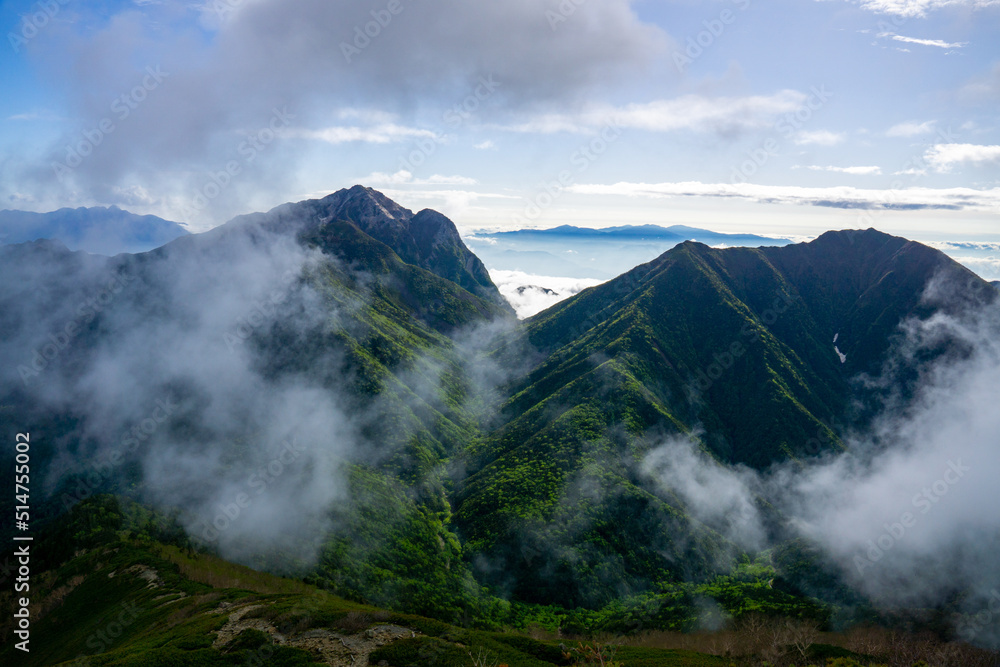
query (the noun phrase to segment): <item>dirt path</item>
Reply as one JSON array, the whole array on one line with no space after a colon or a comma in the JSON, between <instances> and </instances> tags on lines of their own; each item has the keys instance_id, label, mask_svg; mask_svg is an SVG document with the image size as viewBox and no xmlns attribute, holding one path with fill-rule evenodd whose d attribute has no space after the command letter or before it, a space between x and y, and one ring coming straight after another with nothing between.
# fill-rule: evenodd
<instances>
[{"instance_id":1,"label":"dirt path","mask_svg":"<svg viewBox=\"0 0 1000 667\"><path fill-rule=\"evenodd\" d=\"M390 624L377 624L357 634L341 634L325 628L318 628L286 636L267 620L259 617L246 618L246 616L263 605L250 603L242 606L225 606L216 611L228 614L227 623L217 632L218 636L212 646L221 650L246 629L253 629L269 634L276 645L298 648L322 657L324 664L336 667L368 667L370 654L377 649L398 640L418 636L412 629ZM265 646L260 649L262 659L269 649Z\"/></svg>"}]
</instances>

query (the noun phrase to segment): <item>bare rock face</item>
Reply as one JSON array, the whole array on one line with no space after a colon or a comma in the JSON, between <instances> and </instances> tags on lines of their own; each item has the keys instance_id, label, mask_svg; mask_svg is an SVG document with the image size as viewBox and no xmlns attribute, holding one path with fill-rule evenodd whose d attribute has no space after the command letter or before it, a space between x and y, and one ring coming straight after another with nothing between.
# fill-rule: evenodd
<instances>
[{"instance_id":1,"label":"bare rock face","mask_svg":"<svg viewBox=\"0 0 1000 667\"><path fill-rule=\"evenodd\" d=\"M265 606L261 604L231 605L227 603L219 607L215 612L229 615L225 625L219 630L213 646L222 651L245 630L255 630L269 635L273 645L287 646L307 651L321 659L324 664L334 667L365 667L369 665L369 655L377 649L402 639L414 638L419 634L409 628L390 624L375 624L360 632L347 634L326 628L312 628L293 634L282 634L273 624L261 617ZM266 645L261 651L263 659L267 651Z\"/></svg>"},{"instance_id":2,"label":"bare rock face","mask_svg":"<svg viewBox=\"0 0 1000 667\"><path fill-rule=\"evenodd\" d=\"M335 223L349 222L365 234L386 245L402 260L455 283L481 299L512 312L511 308L493 283L484 264L464 243L453 221L437 211L426 209L415 214L374 189L358 185L334 193L322 199L285 204L265 213L236 218L233 223L259 224L272 230L299 231L312 235L321 234L324 227Z\"/></svg>"}]
</instances>

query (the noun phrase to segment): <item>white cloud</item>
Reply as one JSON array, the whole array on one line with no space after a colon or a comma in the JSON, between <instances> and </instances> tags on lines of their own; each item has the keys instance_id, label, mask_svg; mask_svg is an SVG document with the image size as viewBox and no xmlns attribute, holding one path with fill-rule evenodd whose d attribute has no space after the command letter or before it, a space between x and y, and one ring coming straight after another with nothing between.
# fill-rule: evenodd
<instances>
[{"instance_id":1,"label":"white cloud","mask_svg":"<svg viewBox=\"0 0 1000 667\"><path fill-rule=\"evenodd\" d=\"M568 191L581 194L660 198L680 197L708 197L744 199L762 203L795 204L850 209L877 209L896 210L919 209L980 210L1000 212L1000 188L985 190L966 188L935 189L914 187L895 190L864 189L846 186L827 187L777 186L746 183L729 184L723 183L704 183L688 182L651 184L623 182L611 185L583 184L568 187Z\"/></svg>"},{"instance_id":2,"label":"white cloud","mask_svg":"<svg viewBox=\"0 0 1000 667\"><path fill-rule=\"evenodd\" d=\"M826 146L833 146L843 142L846 138L845 133L837 133L825 130L820 130L816 131L800 131L795 139L795 143L801 145L807 145L812 144Z\"/></svg>"},{"instance_id":3,"label":"white cloud","mask_svg":"<svg viewBox=\"0 0 1000 667\"><path fill-rule=\"evenodd\" d=\"M876 419L870 436L848 438L846 454L827 457L809 465L788 466L768 480L776 506L794 521L794 525L840 563L848 580L886 607L932 607L928 600L948 598L954 590L964 590L974 599L963 611L975 613L996 588L997 477L1000 472L1000 451L996 446L1000 414L994 407L1000 398L997 308L991 307L953 317L940 312L925 320L911 320L901 324L897 358L911 360L945 344L961 346L963 355L942 355L923 365L914 397L903 409L888 409ZM962 302L943 282L932 282L924 296L930 301ZM976 640L996 645L998 629L984 624Z\"/></svg>"},{"instance_id":4,"label":"white cloud","mask_svg":"<svg viewBox=\"0 0 1000 667\"><path fill-rule=\"evenodd\" d=\"M853 175L878 175L882 173L880 168L876 166L859 166L847 167L825 166L817 166L813 165L806 168L815 171L822 171L842 173Z\"/></svg>"},{"instance_id":5,"label":"white cloud","mask_svg":"<svg viewBox=\"0 0 1000 667\"><path fill-rule=\"evenodd\" d=\"M404 206L416 210L423 208L432 208L455 220L459 220L467 215L472 211L481 211L486 210L480 204L481 200L504 199L520 199L512 195L484 192L467 189L417 189L407 188L411 183L402 183L400 188L384 187L379 189L383 194Z\"/></svg>"},{"instance_id":6,"label":"white cloud","mask_svg":"<svg viewBox=\"0 0 1000 667\"><path fill-rule=\"evenodd\" d=\"M990 252L1000 254L1000 243L996 242L972 242L960 241L962 242L950 241L941 242L933 241L925 241L924 244L950 254L960 251L969 251Z\"/></svg>"},{"instance_id":7,"label":"white cloud","mask_svg":"<svg viewBox=\"0 0 1000 667\"><path fill-rule=\"evenodd\" d=\"M889 32L884 32L876 36L881 38L890 37L896 41L921 45L930 46L947 49L962 48L968 44L968 42L961 42L949 43L942 40L916 38L904 36Z\"/></svg>"},{"instance_id":8,"label":"white cloud","mask_svg":"<svg viewBox=\"0 0 1000 667\"><path fill-rule=\"evenodd\" d=\"M594 279L582 279L534 275L516 271L490 269L490 276L500 292L514 308L519 318L529 317L587 288L600 284L605 281Z\"/></svg>"},{"instance_id":9,"label":"white cloud","mask_svg":"<svg viewBox=\"0 0 1000 667\"><path fill-rule=\"evenodd\" d=\"M803 457L758 474L745 468L723 466L691 441L676 439L652 451L643 462L643 471L685 501L694 517L750 550L766 532L756 509L762 500L841 568L847 580L881 608L931 608L961 589L968 597L959 611L976 614L996 594L997 564L996 478L1000 475L1000 451L996 446L1000 415L993 407L1000 398L1000 385L995 381L1000 368L1000 312L993 306L953 317L940 312L924 320L911 319L901 324L883 380L897 382L895 370L946 344L962 347L963 355L939 355L936 361L923 363L911 400L902 405L890 405L874 420L868 433L843 433L845 451L814 458ZM945 281L934 280L923 295L927 301L949 305L963 302ZM984 622L970 636L963 630L962 638L996 646L1000 637L997 627Z\"/></svg>"},{"instance_id":10,"label":"white cloud","mask_svg":"<svg viewBox=\"0 0 1000 667\"><path fill-rule=\"evenodd\" d=\"M983 164L1000 162L1000 145L948 144L938 144L929 149L925 155L925 160L939 172L946 172L951 170L954 165L964 163Z\"/></svg>"},{"instance_id":11,"label":"white cloud","mask_svg":"<svg viewBox=\"0 0 1000 667\"><path fill-rule=\"evenodd\" d=\"M495 142L491 140L486 140L474 145L473 148L479 150L495 150L496 146Z\"/></svg>"},{"instance_id":12,"label":"white cloud","mask_svg":"<svg viewBox=\"0 0 1000 667\"><path fill-rule=\"evenodd\" d=\"M688 438L675 436L646 454L640 469L665 491L677 494L682 498L688 511L696 518L721 533L741 547L759 551L765 544L765 535L754 499L759 489L759 475L744 466L724 466Z\"/></svg>"},{"instance_id":13,"label":"white cloud","mask_svg":"<svg viewBox=\"0 0 1000 667\"><path fill-rule=\"evenodd\" d=\"M912 18L924 17L929 12L938 10L947 7L961 7L975 9L981 9L986 7L1000 5L1000 0L860 0L861 7L876 13Z\"/></svg>"},{"instance_id":14,"label":"white cloud","mask_svg":"<svg viewBox=\"0 0 1000 667\"><path fill-rule=\"evenodd\" d=\"M499 243L496 238L485 236L479 236L475 234L471 235L462 237L468 243L483 243L491 246L495 246Z\"/></svg>"},{"instance_id":15,"label":"white cloud","mask_svg":"<svg viewBox=\"0 0 1000 667\"><path fill-rule=\"evenodd\" d=\"M925 242L926 245L937 248L979 275L983 278L991 281L1000 280L1000 243L996 242Z\"/></svg>"},{"instance_id":16,"label":"white cloud","mask_svg":"<svg viewBox=\"0 0 1000 667\"><path fill-rule=\"evenodd\" d=\"M33 195L26 193L14 192L7 198L9 202L18 205L33 203L37 201Z\"/></svg>"},{"instance_id":17,"label":"white cloud","mask_svg":"<svg viewBox=\"0 0 1000 667\"><path fill-rule=\"evenodd\" d=\"M771 126L780 115L800 110L807 100L807 96L799 91L783 90L771 95L763 95L739 97L708 97L700 95L686 95L678 98L626 105L621 107L595 106L574 114L554 113L538 115L504 128L511 131L541 133L571 132L576 133L590 133L612 123L620 127L657 132L668 132L682 130L711 131L725 132Z\"/></svg>"},{"instance_id":18,"label":"white cloud","mask_svg":"<svg viewBox=\"0 0 1000 667\"><path fill-rule=\"evenodd\" d=\"M972 101L985 101L1000 98L1000 61L993 64L992 68L985 74L974 78L967 83L961 88L960 93L963 98Z\"/></svg>"},{"instance_id":19,"label":"white cloud","mask_svg":"<svg viewBox=\"0 0 1000 667\"><path fill-rule=\"evenodd\" d=\"M424 137L438 139L438 135L428 130L407 127L393 123L384 123L369 127L345 126L335 126L317 130L295 129L284 131L282 136L315 140L337 145L342 143L361 142L383 144L406 140L418 137Z\"/></svg>"},{"instance_id":20,"label":"white cloud","mask_svg":"<svg viewBox=\"0 0 1000 667\"><path fill-rule=\"evenodd\" d=\"M50 198L89 197L101 201L107 188L139 181L153 192L192 190L204 179L187 174L217 170L220 157L234 152L244 137L234 137L234 129L258 130L270 117L276 104L288 109L303 137L342 146L360 142L383 144L433 135L427 131L386 123L359 110L381 109L407 119L462 103L481 90L483 79L495 82L476 110L480 117L513 118L537 108L564 108L585 96L614 89L655 62L673 44L667 32L636 14L633 0L605 0L575 5L572 17L553 31L545 10L559 10L559 0L511 0L483 3L460 2L402 3L404 12L380 28L377 39L363 33L371 26L373 6L384 14L385 0L373 5L352 0L263 0L204 3L152 3L139 12L132 3L111 8L76 2L77 22L54 22L32 42L32 68L59 92L60 112L69 118L95 122L107 116L109 101L132 89L144 76L129 64L162 63L168 79L142 103L142 111L129 116L63 184L53 182L51 162L65 159L67 143L81 140L74 126L42 146L45 152L26 166L9 167L3 175L4 188L54 191ZM215 220L255 206L241 190L252 191L254 201L282 202L292 190L316 189L314 152L275 147L211 206ZM66 62L87 63L70 76L64 76ZM237 10L220 21L212 5ZM353 120L339 119L336 113L345 106L354 110ZM399 124L435 128L420 122L402 119ZM197 16L217 18L199 25Z\"/></svg>"},{"instance_id":21,"label":"white cloud","mask_svg":"<svg viewBox=\"0 0 1000 667\"><path fill-rule=\"evenodd\" d=\"M461 176L452 176L434 175L425 179L416 179L410 171L401 170L392 174L381 172L375 172L358 181L370 185L475 185L479 182L472 178Z\"/></svg>"},{"instance_id":22,"label":"white cloud","mask_svg":"<svg viewBox=\"0 0 1000 667\"><path fill-rule=\"evenodd\" d=\"M886 130L886 137L912 137L933 132L936 121L933 120L924 122L912 121L908 121L897 124Z\"/></svg>"},{"instance_id":23,"label":"white cloud","mask_svg":"<svg viewBox=\"0 0 1000 667\"><path fill-rule=\"evenodd\" d=\"M958 255L951 255L953 259L961 263L984 279L991 281L1000 280L1000 257L974 257Z\"/></svg>"},{"instance_id":24,"label":"white cloud","mask_svg":"<svg viewBox=\"0 0 1000 667\"><path fill-rule=\"evenodd\" d=\"M112 186L111 191L112 195L117 199L117 203L127 206L149 206L158 203L158 199L151 194L147 189L139 185L134 184L129 186Z\"/></svg>"},{"instance_id":25,"label":"white cloud","mask_svg":"<svg viewBox=\"0 0 1000 667\"><path fill-rule=\"evenodd\" d=\"M6 117L6 121L62 121L66 119L50 111L42 110L16 114Z\"/></svg>"}]
</instances>

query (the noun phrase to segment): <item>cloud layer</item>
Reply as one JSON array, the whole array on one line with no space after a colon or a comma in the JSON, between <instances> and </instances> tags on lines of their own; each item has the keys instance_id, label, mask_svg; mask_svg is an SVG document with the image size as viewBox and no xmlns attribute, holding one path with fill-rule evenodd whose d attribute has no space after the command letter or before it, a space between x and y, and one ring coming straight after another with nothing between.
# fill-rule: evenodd
<instances>
[{"instance_id":1,"label":"cloud layer","mask_svg":"<svg viewBox=\"0 0 1000 667\"><path fill-rule=\"evenodd\" d=\"M177 3L147 4L105 18L76 8L90 28L85 36L69 23L51 26L30 43L29 53L65 90L79 125L55 142L43 164L37 166L36 180L52 180L51 163L66 160L67 149L84 141L105 120L114 125L64 177L63 186L108 202L115 199L113 187L137 179L160 196L190 197L206 182L206 171L224 169L228 160L240 160L242 142L266 132L276 108L291 116L293 121L280 129L285 141L264 142L263 158L242 166L254 177L233 178L217 201L236 200L261 187L281 192L292 181L289 167L310 143L387 142L431 136L435 131L409 121L429 116L440 120L449 106L440 100L460 104L486 81L493 81L490 108L500 115L557 105L571 107L609 81L639 74L670 41L662 30L638 20L628 0L581 4L524 0L479 4L449 0L427 4L398 1L258 0L206 3L199 12ZM330 124L331 117L342 121L353 109L355 122ZM161 75L155 82L146 75L147 66ZM126 102L109 107L108 101L124 97ZM550 14L566 15L553 26Z\"/></svg>"},{"instance_id":2,"label":"cloud layer","mask_svg":"<svg viewBox=\"0 0 1000 667\"><path fill-rule=\"evenodd\" d=\"M321 329L336 313L303 279L304 273L329 260L299 246L292 235L232 234L219 238L204 237L185 237L151 255L107 259L80 254L41 264L22 286L33 291L34 299L7 292L1 309L8 327L0 346L0 381L7 395L23 393L49 424L53 415L72 415L77 425L71 436L46 443L56 451L45 482L49 493L66 473L80 474L82 480L99 470L98 481L123 480L138 469L146 499L161 507L181 509L184 525L196 539L219 548L226 556L246 562L249 554L286 552L296 558L310 560L327 525L327 509L346 492L340 466L358 452L357 422L340 392L308 374L267 368L254 337L279 325L302 337ZM314 359L314 369L337 368L337 351L329 348ZM101 487L97 482L68 489L80 498ZM27 254L25 245L4 249Z\"/></svg>"},{"instance_id":3,"label":"cloud layer","mask_svg":"<svg viewBox=\"0 0 1000 667\"><path fill-rule=\"evenodd\" d=\"M932 167L939 171L949 171L956 165L964 164L981 165L1000 163L1000 145L987 145L953 144L937 144L927 151L925 159Z\"/></svg>"},{"instance_id":4,"label":"cloud layer","mask_svg":"<svg viewBox=\"0 0 1000 667\"><path fill-rule=\"evenodd\" d=\"M490 275L500 292L514 308L518 317L522 319L532 316L585 289L602 283L603 281L595 279L571 278L535 275L519 271L503 270L491 270Z\"/></svg>"},{"instance_id":5,"label":"cloud layer","mask_svg":"<svg viewBox=\"0 0 1000 667\"><path fill-rule=\"evenodd\" d=\"M521 132L566 132L589 133L597 131L610 124L620 127L655 132L671 132L685 130L726 133L744 130L772 127L779 116L800 110L809 98L805 94L792 90L783 90L774 94L738 97L710 97L702 95L688 95L677 98L619 107L605 106L593 107L573 114L557 113L534 116L528 120L504 127L509 130Z\"/></svg>"},{"instance_id":6,"label":"cloud layer","mask_svg":"<svg viewBox=\"0 0 1000 667\"><path fill-rule=\"evenodd\" d=\"M910 209L973 210L1000 211L1000 188L981 190L970 188L944 188L940 189L913 187L889 190L862 189L848 186L828 187L775 186L744 183L731 184L690 182L649 184L624 182L610 185L584 184L571 186L567 190L582 194L661 198L668 197L705 197L746 199L761 203L781 203L840 208L902 210Z\"/></svg>"},{"instance_id":7,"label":"cloud layer","mask_svg":"<svg viewBox=\"0 0 1000 667\"><path fill-rule=\"evenodd\" d=\"M878 13L910 18L926 17L929 13L950 7L972 9L980 9L1000 4L999 0L848 0L852 2L858 2L865 9Z\"/></svg>"},{"instance_id":8,"label":"cloud layer","mask_svg":"<svg viewBox=\"0 0 1000 667\"><path fill-rule=\"evenodd\" d=\"M994 646L1000 645L1000 625L975 623L970 615L987 608L1000 583L1000 568L994 555L1000 543L1000 518L996 513L1000 457L995 438L1000 429L1000 414L993 407L1000 399L1000 309L995 305L906 323L882 380L893 382L895 369L947 343L952 352L925 366L913 400L889 402L868 433L845 434L848 451L809 461L779 464L765 473L721 466L687 440L674 440L660 445L645 459L645 472L682 497L696 518L727 535L743 548L759 548L769 533L758 510L761 501L780 511L788 535L808 538L854 587L885 608L934 606L954 601L965 615L952 619L962 640ZM928 305L956 305L956 286L932 281L924 297Z\"/></svg>"}]
</instances>

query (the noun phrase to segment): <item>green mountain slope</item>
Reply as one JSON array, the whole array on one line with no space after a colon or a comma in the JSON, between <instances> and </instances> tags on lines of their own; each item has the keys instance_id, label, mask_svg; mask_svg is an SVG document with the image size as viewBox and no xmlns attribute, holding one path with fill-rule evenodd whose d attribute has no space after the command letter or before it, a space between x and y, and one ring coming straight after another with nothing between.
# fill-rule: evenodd
<instances>
[{"instance_id":1,"label":"green mountain slope","mask_svg":"<svg viewBox=\"0 0 1000 667\"><path fill-rule=\"evenodd\" d=\"M77 505L63 517L40 528L47 548L33 552L28 652L18 650L10 615L0 621L0 664L23 666L100 666L131 667L276 665L287 667L312 665L410 667L414 665L540 667L599 664L616 664L631 667L699 667L807 660L809 664L822 664L828 658L841 658L843 667L878 661L822 642L810 624L749 614L746 623L712 635L640 634L642 629L669 610L650 598L631 608L621 605L611 611L618 632L632 633L604 644L565 636L538 639L521 624L500 628L459 627L413 614L395 612L341 598L297 580L261 573L193 550L177 523L140 505L110 496L96 496ZM761 601L779 610L783 594L752 578L752 565L735 578L719 580L701 590L730 609L736 604L752 610ZM0 591L0 609L18 609L9 590ZM922 637L916 657L946 647L930 645ZM882 657L901 645L901 635L895 632ZM971 653L969 659L991 656Z\"/></svg>"},{"instance_id":2,"label":"green mountain slope","mask_svg":"<svg viewBox=\"0 0 1000 667\"><path fill-rule=\"evenodd\" d=\"M412 214L371 189L357 188L237 219L206 234L186 236L148 253L104 258L71 252L56 242L0 247L0 424L11 442L15 432L32 432L32 473L46 482L31 511L34 522L58 516L106 491L176 511L189 537L156 534L157 539L308 581L344 598L466 626L624 632L647 627L687 631L712 616L762 611L825 623L833 613L785 570L813 568L806 549L786 544L771 554L737 537L740 517L708 526L677 490L659 484L645 464L647 453L671 437L693 437L717 462L759 469L842 446L840 424L862 424L881 397L854 381L861 374L878 374L902 321L948 307L925 297L931 284L954 302L996 299L995 290L936 250L870 230L828 233L811 243L779 248L713 249L692 241L519 324L449 220L431 210ZM87 572L118 575L136 565L134 517L107 525L87 514L88 557L55 579L54 591ZM127 650L166 649L187 617L163 609ZM383 654L389 664L407 664L438 640L426 629ZM202 651L198 660L232 660L201 638L169 650ZM157 572L195 566L174 552L154 551ZM107 596L135 595L159 609L131 576ZM171 590L185 600L211 594L179 579ZM448 660L466 660L458 641L445 640ZM119 562L106 541L128 531ZM840 592L840 580L824 574L816 590ZM769 530L780 523L762 499L757 502ZM305 458L284 458L296 435ZM154 406L174 405L163 420L150 418ZM93 627L64 641L75 651ZM218 628L204 618L197 622L203 636ZM102 664L132 664L123 654ZM259 648L260 634L240 640ZM163 661L188 659L166 651ZM48 535L48 544L74 543ZM190 607L194 619L209 607Z\"/></svg>"},{"instance_id":3,"label":"green mountain slope","mask_svg":"<svg viewBox=\"0 0 1000 667\"><path fill-rule=\"evenodd\" d=\"M290 415L334 423L338 429L309 427L304 445L315 459L328 461L323 478L311 480L312 489L341 486L348 501L331 508L303 503L312 519L289 518L311 549L324 548L323 567L314 574L341 591L451 617L477 604L479 593L451 527L443 463L480 437L481 403L463 352L449 334L513 317L476 259L461 242L452 223L438 214L405 215L380 203L385 197L357 187L320 201L282 207L275 213L237 219L206 234L183 237L150 253L99 259L47 242L0 248L5 290L0 306L5 375L0 396L4 431L30 431L39 444L32 453L33 470L49 474L50 494L33 509L35 518L57 513L98 491L115 491L142 498L161 498L165 488L150 467L163 450L179 461L191 456L214 467L215 474L175 503L193 508L186 527L212 549L211 517L225 504L212 501L213 484L263 492L258 471L274 462L270 432ZM301 545L255 537L250 531L241 549L243 561L274 570L302 572ZM177 406L163 427L130 448L128 412L137 404L147 411L164 399ZM53 332L62 337L67 321L75 327L51 360L33 368L32 351L43 350ZM299 413L295 401L329 395L338 415ZM98 296L111 277L125 285L84 317L76 309ZM114 405L103 407L92 388L110 373L117 377L108 386ZM241 292L244 282L263 281L258 291ZM476 294L440 273L468 282ZM296 274L279 275L284 265L295 267ZM281 438L301 427L292 420ZM331 525L339 539L326 545ZM286 474L287 494L298 491ZM106 466L113 454L123 463ZM295 474L318 476L305 467ZM414 236L392 236L401 228ZM363 230L371 229L394 247Z\"/></svg>"},{"instance_id":4,"label":"green mountain slope","mask_svg":"<svg viewBox=\"0 0 1000 667\"><path fill-rule=\"evenodd\" d=\"M658 439L675 434L694 435L718 461L762 469L775 462L841 447L837 425L859 420L855 401L865 398L851 382L860 373L877 373L904 318L927 316L938 306L920 300L931 280L952 284L968 298L983 298L985 283L937 250L870 230L827 233L812 243L776 248L713 249L690 241L612 281L587 290L528 320L524 337L541 352L539 364L512 384L499 424L480 448L470 453L468 475L456 494L456 519L471 547L485 554L480 574L495 585L512 585L518 597L557 599L566 604L597 604L607 597L664 581L708 576L734 547L692 519L679 499L643 484L639 461ZM496 351L497 356L516 355L523 340ZM525 543L540 555L525 560ZM521 576L507 584L511 571Z\"/></svg>"}]
</instances>

